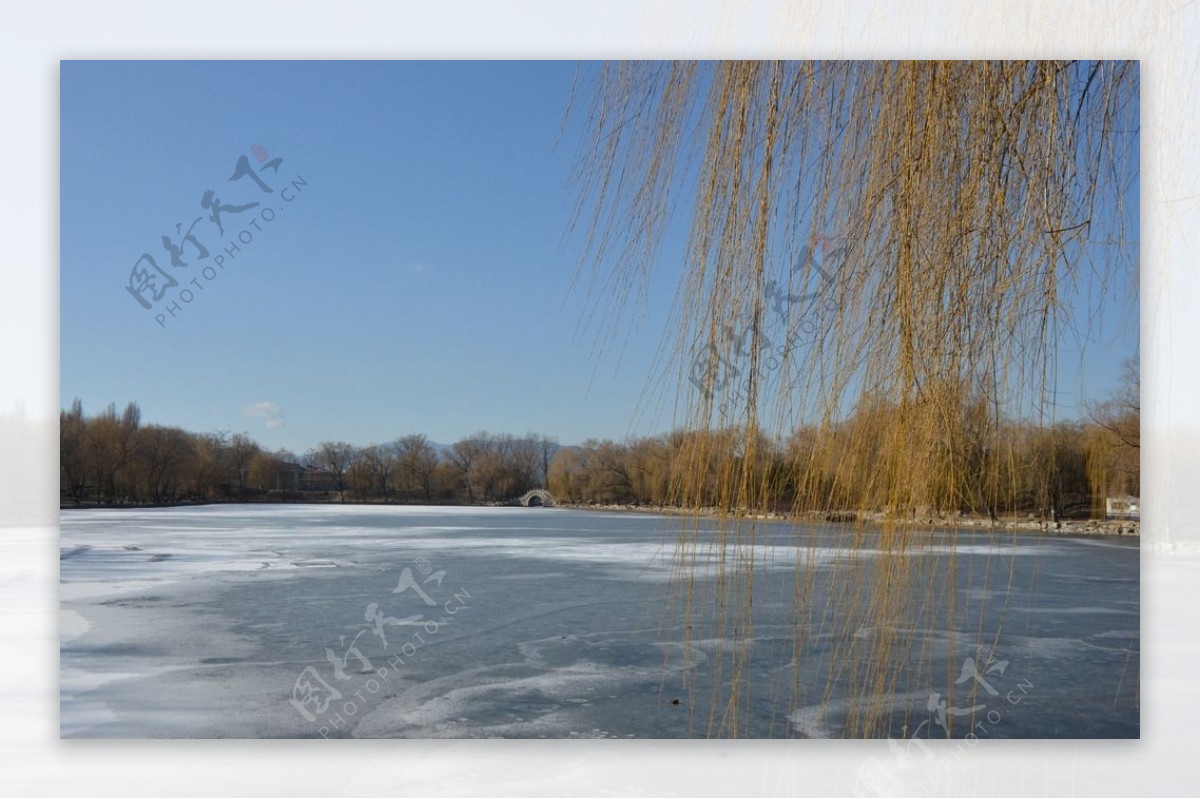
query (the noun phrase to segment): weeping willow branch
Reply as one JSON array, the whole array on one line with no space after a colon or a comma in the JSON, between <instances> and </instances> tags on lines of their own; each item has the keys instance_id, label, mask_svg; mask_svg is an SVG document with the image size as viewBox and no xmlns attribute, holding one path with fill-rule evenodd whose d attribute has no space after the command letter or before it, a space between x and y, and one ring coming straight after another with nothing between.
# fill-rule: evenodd
<instances>
[{"instance_id":1,"label":"weeping willow branch","mask_svg":"<svg viewBox=\"0 0 1200 799\"><path fill-rule=\"evenodd\" d=\"M894 521L934 511L993 507L1015 479L1010 447L998 434L1003 418L1052 418L1059 340L1072 321L1082 270L1135 271L1124 237L1123 191L1137 168L1138 74L1136 62L691 62L607 64L600 71L587 121L593 135L580 160L577 224L587 231L585 253L594 292L612 302L604 318L619 320L630 292L663 267L681 274L672 351L687 429L695 432L673 490L682 506L713 504L730 518L764 505L781 475L762 468L761 441L810 425L820 432L786 478L799 484L795 509L876 509ZM854 604L837 636L847 668L829 678L856 696L884 696L896 686L895 630L923 608L943 601L903 552L913 544L914 527L888 523L879 534L885 557L836 596ZM753 567L732 554L720 559L716 598L703 598L689 581L688 602L715 602L729 672L715 676L709 733L738 734L738 700L752 633ZM753 525L729 522L718 545L736 554L754 541ZM852 719L847 734L880 734L884 708ZM682 251L665 245L677 211L690 226ZM799 572L797 619L814 619ZM871 655L863 658L855 632L866 627ZM1092 242L1118 243L1098 259Z\"/></svg>"}]
</instances>

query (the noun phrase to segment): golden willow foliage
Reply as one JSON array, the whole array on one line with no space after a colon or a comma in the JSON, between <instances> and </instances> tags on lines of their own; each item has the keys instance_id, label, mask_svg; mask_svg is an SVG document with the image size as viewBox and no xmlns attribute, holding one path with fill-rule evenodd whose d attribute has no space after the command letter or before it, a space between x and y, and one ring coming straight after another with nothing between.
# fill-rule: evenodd
<instances>
[{"instance_id":1,"label":"golden willow foliage","mask_svg":"<svg viewBox=\"0 0 1200 799\"><path fill-rule=\"evenodd\" d=\"M780 473L761 468L763 440L808 424L817 426L807 458L842 464L821 488L830 509L866 496L893 520L879 529L847 528L850 546L870 541L885 554L826 599L841 619L833 631L827 608L807 605L809 574L796 573L796 673L803 669L803 641L815 628L834 635L841 674L829 674L825 692L867 701L868 711L850 713L845 735L880 735L907 654L900 631L938 608L953 619L953 590L943 597L921 565L935 559L904 557L921 533L898 520L964 505L963 485L980 486L993 502L1012 494L1018 448L998 433L1005 418L1052 419L1058 345L1084 269L1099 286L1137 269L1121 235L1122 193L1137 169L1138 73L1136 62L629 62L604 65L587 121L594 136L580 164L579 224L589 230L585 260L593 264L592 288L623 310L632 289L645 291L651 270L668 258L673 213L690 213L676 315L676 358L687 429L736 435L736 447L715 436L692 436L673 487L675 501L693 508L716 474L727 519L714 539L701 541L696 523L681 538L682 613L693 623L699 609L716 608L715 636L727 642L712 676L709 734L737 735L753 634L754 525L731 518L767 504ZM705 597L688 560L707 546L719 554L714 596ZM838 425L853 412L853 432ZM795 474L816 473L797 461Z\"/></svg>"},{"instance_id":2,"label":"golden willow foliage","mask_svg":"<svg viewBox=\"0 0 1200 799\"><path fill-rule=\"evenodd\" d=\"M731 494L721 474L710 469L702 483L694 483L691 460L698 449L730 448L728 460L736 459L742 441L736 431L681 431L620 442L591 440L559 450L549 467L549 489L560 504L668 508L680 508L678 485L684 481L692 483L693 508L716 509L722 506L772 513L799 511L815 518L841 514L848 516L850 509L882 511L889 497L871 490L879 443L865 453L848 446L863 437L864 426L877 425L886 409L873 408L868 415L857 415L828 431L812 426L801 427L784 441L763 440L756 445L762 479L771 487L763 505ZM967 515L1005 521L1034 518L1049 524L1056 517L1073 519L1104 518L1106 497L1139 493L1138 453L1098 423L1060 422L1052 426L1009 422L998 430L1006 442L1004 459L993 464L990 453L977 444L980 428L966 432L967 445L955 454L961 465L945 478L958 481L942 490L962 499L958 506L928 509L941 521ZM697 440L712 435L713 441Z\"/></svg>"}]
</instances>

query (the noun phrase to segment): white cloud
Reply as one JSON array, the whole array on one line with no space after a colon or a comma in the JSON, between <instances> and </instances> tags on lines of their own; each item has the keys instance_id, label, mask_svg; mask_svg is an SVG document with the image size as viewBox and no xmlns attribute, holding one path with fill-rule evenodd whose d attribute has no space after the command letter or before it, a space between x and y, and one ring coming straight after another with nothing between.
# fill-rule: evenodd
<instances>
[{"instance_id":1,"label":"white cloud","mask_svg":"<svg viewBox=\"0 0 1200 799\"><path fill-rule=\"evenodd\" d=\"M244 416L265 419L267 428L272 430L282 428L285 423L283 414L279 406L272 402L264 401L249 406L243 407L241 411Z\"/></svg>"}]
</instances>

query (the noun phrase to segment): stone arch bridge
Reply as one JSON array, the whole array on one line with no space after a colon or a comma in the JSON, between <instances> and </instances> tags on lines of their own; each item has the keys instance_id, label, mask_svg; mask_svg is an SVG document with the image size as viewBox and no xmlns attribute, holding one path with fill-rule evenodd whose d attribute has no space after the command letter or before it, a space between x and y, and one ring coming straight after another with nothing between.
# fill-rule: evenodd
<instances>
[{"instance_id":1,"label":"stone arch bridge","mask_svg":"<svg viewBox=\"0 0 1200 799\"><path fill-rule=\"evenodd\" d=\"M538 507L542 506L551 507L557 503L551 493L543 489L534 489L527 492L519 498L519 502L522 506L529 507Z\"/></svg>"}]
</instances>

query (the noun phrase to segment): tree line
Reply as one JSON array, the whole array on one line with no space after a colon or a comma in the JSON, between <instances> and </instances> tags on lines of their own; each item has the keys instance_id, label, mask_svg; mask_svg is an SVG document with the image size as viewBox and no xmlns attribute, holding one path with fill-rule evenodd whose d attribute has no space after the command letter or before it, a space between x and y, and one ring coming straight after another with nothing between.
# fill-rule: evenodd
<instances>
[{"instance_id":1,"label":"tree line","mask_svg":"<svg viewBox=\"0 0 1200 799\"><path fill-rule=\"evenodd\" d=\"M60 499L63 504L115 506L188 502L276 500L336 500L365 502L444 503L491 503L507 501L534 488L544 488L551 462L560 448L554 439L536 434L519 436L478 432L447 447L438 447L422 434L405 435L389 443L357 446L341 441L327 441L299 455L286 449L268 451L244 433L197 433L171 426L142 424L139 404L131 402L119 414L114 403L92 417L85 414L80 399L60 413Z\"/></svg>"},{"instance_id":2,"label":"tree line","mask_svg":"<svg viewBox=\"0 0 1200 799\"><path fill-rule=\"evenodd\" d=\"M389 443L360 446L329 440L299 455L287 450L268 451L244 433L194 433L175 427L142 424L139 405L130 402L120 414L112 404L95 416L86 416L78 399L60 417L61 501L65 504L166 504L184 501L331 500L370 502L471 504L508 502L533 488L547 488L561 503L696 507L775 512L846 510L905 511L939 514L1034 514L1040 517L1103 515L1105 497L1140 493L1140 418L1136 363L1130 362L1121 388L1107 401L1089 407L1088 419L1043 425L1017 420L997 420L983 397L961 397L935 406L938 434L920 436L927 478L919 495L897 498L883 476L894 451L907 445L890 437L901 408L881 398L865 397L845 420L799 427L786 437L771 439L758 431L749 443L743 429L681 430L619 442L593 439L565 448L549 436L476 433L442 448L420 433L402 436Z\"/></svg>"},{"instance_id":3,"label":"tree line","mask_svg":"<svg viewBox=\"0 0 1200 799\"><path fill-rule=\"evenodd\" d=\"M1120 386L1106 401L1087 405L1085 419L1045 424L1002 417L984 392L965 392L961 388L929 386L921 402L906 406L867 393L848 417L821 425L803 425L778 440L744 428L682 431L620 443L593 440L561 451L550 467L549 489L561 502L700 507L729 511L817 512L862 511L940 515L968 514L992 517L1017 514L1047 518L1104 516L1106 497L1140 494L1140 418L1138 362L1128 360ZM892 470L918 464L909 493L896 492Z\"/></svg>"},{"instance_id":4,"label":"tree line","mask_svg":"<svg viewBox=\"0 0 1200 799\"><path fill-rule=\"evenodd\" d=\"M923 501L898 504L874 473L883 456L879 450L865 452L852 445L874 414L866 414L827 430L806 425L779 443L761 437L748 467L738 431L681 431L624 442L592 440L562 450L551 465L548 488L560 503L659 506L769 512L907 511L942 516L960 513L987 516L1033 514L1041 518L1103 516L1106 496L1138 495L1140 483L1138 450L1092 422L1064 422L1048 426L1014 423L1000 431L1008 445L991 450L980 441L962 441L956 450L950 441L940 457L951 465ZM747 481L729 478L748 471L753 477Z\"/></svg>"}]
</instances>

